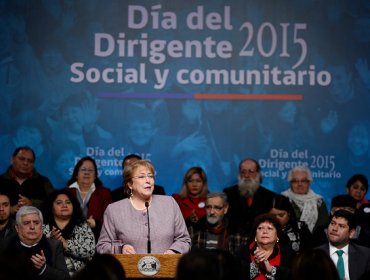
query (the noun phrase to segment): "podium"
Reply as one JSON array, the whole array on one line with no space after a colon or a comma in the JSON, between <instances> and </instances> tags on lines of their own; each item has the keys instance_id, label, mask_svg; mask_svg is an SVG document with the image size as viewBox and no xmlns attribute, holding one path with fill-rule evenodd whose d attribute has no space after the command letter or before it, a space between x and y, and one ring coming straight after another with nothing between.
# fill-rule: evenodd
<instances>
[{"instance_id":1,"label":"podium","mask_svg":"<svg viewBox=\"0 0 370 280\"><path fill-rule=\"evenodd\" d=\"M178 262L182 255L183 254L113 254L119 261L123 267L125 271L127 278L175 278Z\"/></svg>"}]
</instances>

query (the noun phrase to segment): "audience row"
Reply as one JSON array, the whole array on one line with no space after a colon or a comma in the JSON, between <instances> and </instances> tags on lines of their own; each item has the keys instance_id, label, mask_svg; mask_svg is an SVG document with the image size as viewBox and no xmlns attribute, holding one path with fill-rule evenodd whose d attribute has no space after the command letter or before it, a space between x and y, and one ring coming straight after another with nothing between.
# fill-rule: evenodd
<instances>
[{"instance_id":1,"label":"audience row","mask_svg":"<svg viewBox=\"0 0 370 280\"><path fill-rule=\"evenodd\" d=\"M298 263L304 263L303 254L319 255L314 248L318 248L326 252L338 270L339 279L366 279L370 270L370 204L365 198L368 188L367 177L357 173L349 179L346 187L347 193L332 198L331 207L329 212L322 196L314 192L310 186L313 179L310 170L305 166L297 166L290 170L288 177L289 188L280 194L275 193L262 186L261 168L256 160L248 158L240 162L238 181L236 185L225 188L222 192L209 192L207 176L202 167L192 166L184 175L182 188L178 194L166 196L163 186L155 185L155 169L151 163L135 155L129 155L123 161L123 186L112 191L105 187L97 175L97 167L94 159L90 157L81 158L74 168L72 176L63 189L55 190L48 178L38 173L34 165L35 155L31 147L19 147L14 151L9 168L0 178L0 255L9 259L19 254L29 260L24 262L35 279L66 279L83 275L84 267L95 259L94 255L150 253L161 254L185 254L179 265L177 278L181 280L180 265L183 261L186 269L186 255L196 258L204 256L203 250L214 252L219 260L229 254L238 268L230 269L244 279L292 279ZM336 253L337 248L343 251Z\"/></svg>"}]
</instances>

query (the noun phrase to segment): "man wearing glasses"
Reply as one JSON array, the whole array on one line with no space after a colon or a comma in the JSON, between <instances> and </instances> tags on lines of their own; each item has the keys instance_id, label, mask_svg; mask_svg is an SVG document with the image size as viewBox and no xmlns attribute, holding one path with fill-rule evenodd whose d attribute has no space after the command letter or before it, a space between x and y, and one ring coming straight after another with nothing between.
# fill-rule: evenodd
<instances>
[{"instance_id":1,"label":"man wearing glasses","mask_svg":"<svg viewBox=\"0 0 370 280\"><path fill-rule=\"evenodd\" d=\"M276 194L273 192L261 186L262 178L260 165L256 160L248 158L241 161L239 165L239 173L237 185L226 188L223 190L226 194L229 202L229 210L227 214L229 222L228 230L230 234L240 234L244 236L248 236L252 227L254 219L257 215L264 213L268 213L272 204L272 201Z\"/></svg>"},{"instance_id":2,"label":"man wearing glasses","mask_svg":"<svg viewBox=\"0 0 370 280\"><path fill-rule=\"evenodd\" d=\"M208 193L205 207L206 211L206 216L199 221L201 225L199 230L195 231L193 227L189 227L189 233L191 236L192 242L192 246L197 248L216 249L227 249L227 239L226 222L225 215L228 210L228 205L227 198L225 194L220 192Z\"/></svg>"},{"instance_id":3,"label":"man wearing glasses","mask_svg":"<svg viewBox=\"0 0 370 280\"><path fill-rule=\"evenodd\" d=\"M289 198L294 210L297 220L304 221L307 225L312 233L317 227L329 224L328 210L323 198L323 197L315 193L310 187L312 181L312 177L311 172L308 167L304 166L297 166L290 170L288 176L288 180L290 185L289 189L281 193L283 195Z\"/></svg>"},{"instance_id":4,"label":"man wearing glasses","mask_svg":"<svg viewBox=\"0 0 370 280\"><path fill-rule=\"evenodd\" d=\"M21 207L26 205L31 206L40 207L43 202L46 198L54 189L52 184L48 178L38 173L34 166L36 158L34 151L29 147L23 146L15 149L11 158L11 164L6 171L0 177L0 191L2 190L8 193L10 198L12 214L15 214L19 209Z\"/></svg>"}]
</instances>

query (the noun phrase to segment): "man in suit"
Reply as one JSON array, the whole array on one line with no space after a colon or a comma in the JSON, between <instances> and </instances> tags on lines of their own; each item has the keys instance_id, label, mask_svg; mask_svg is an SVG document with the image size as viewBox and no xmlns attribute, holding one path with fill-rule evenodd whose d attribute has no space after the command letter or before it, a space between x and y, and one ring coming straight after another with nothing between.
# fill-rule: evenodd
<instances>
[{"instance_id":1,"label":"man in suit","mask_svg":"<svg viewBox=\"0 0 370 280\"><path fill-rule=\"evenodd\" d=\"M344 210L337 210L332 216L328 228L328 242L318 248L326 252L330 256L337 268L341 280L342 279L359 280L370 279L370 249L366 247L360 246L349 241L355 235L356 227L356 221L354 213Z\"/></svg>"},{"instance_id":2,"label":"man in suit","mask_svg":"<svg viewBox=\"0 0 370 280\"><path fill-rule=\"evenodd\" d=\"M111 192L112 198L112 202L115 202L128 197L128 195L124 192L124 188L125 187L121 186L116 189L112 191ZM125 156L122 163L122 174L125 167L126 166L133 163L133 162L143 159L138 155L134 154L130 154L126 156ZM165 195L165 191L163 187L159 185L155 185L154 188L153 194Z\"/></svg>"},{"instance_id":3,"label":"man in suit","mask_svg":"<svg viewBox=\"0 0 370 280\"><path fill-rule=\"evenodd\" d=\"M256 160L248 158L241 161L239 165L239 169L238 184L227 188L223 190L226 194L229 202L229 208L227 216L229 222L228 231L231 234L239 233L243 235L249 235L255 217L260 214L264 213L268 213L272 205L272 201L276 194L273 192L261 186L262 178L260 165Z\"/></svg>"},{"instance_id":4,"label":"man in suit","mask_svg":"<svg viewBox=\"0 0 370 280\"><path fill-rule=\"evenodd\" d=\"M8 279L18 279L21 272L27 279L60 280L70 279L66 264L64 259L62 243L59 241L46 238L43 234L42 230L43 218L40 210L33 206L23 206L18 211L16 215L16 227L17 235L3 240L0 244L0 258L3 264L1 272L2 276L11 277Z\"/></svg>"}]
</instances>

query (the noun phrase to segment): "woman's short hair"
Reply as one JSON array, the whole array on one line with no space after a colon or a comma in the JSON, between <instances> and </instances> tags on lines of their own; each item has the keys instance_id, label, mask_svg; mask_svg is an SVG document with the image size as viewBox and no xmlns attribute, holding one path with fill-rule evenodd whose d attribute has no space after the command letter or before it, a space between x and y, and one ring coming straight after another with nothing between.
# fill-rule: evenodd
<instances>
[{"instance_id":1,"label":"woman's short hair","mask_svg":"<svg viewBox=\"0 0 370 280\"><path fill-rule=\"evenodd\" d=\"M251 239L249 240L254 240L256 236L257 229L260 224L266 222L272 224L275 228L277 232L277 237L280 238L282 237L282 232L281 225L278 219L273 214L265 213L266 214L261 214L255 217L251 233Z\"/></svg>"},{"instance_id":2,"label":"woman's short hair","mask_svg":"<svg viewBox=\"0 0 370 280\"><path fill-rule=\"evenodd\" d=\"M153 175L154 177L155 173L155 169L152 163L148 160L138 160L134 162L133 163L126 166L125 167L123 171L124 187L124 192L129 196L131 196L131 191L128 185L131 183L134 175L134 172L140 167L144 167L148 168Z\"/></svg>"}]
</instances>

